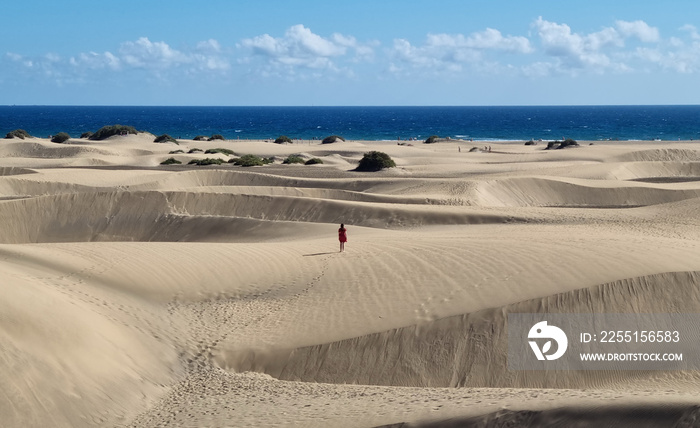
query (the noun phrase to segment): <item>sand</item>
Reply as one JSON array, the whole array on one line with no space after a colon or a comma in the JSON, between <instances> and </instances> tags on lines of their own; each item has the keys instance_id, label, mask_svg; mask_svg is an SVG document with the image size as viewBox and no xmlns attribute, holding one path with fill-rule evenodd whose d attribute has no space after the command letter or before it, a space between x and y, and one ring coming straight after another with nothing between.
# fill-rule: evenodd
<instances>
[{"instance_id":1,"label":"sand","mask_svg":"<svg viewBox=\"0 0 700 428\"><path fill-rule=\"evenodd\" d=\"M492 152L468 151L484 144L453 140L434 144L352 141L323 145L313 142L280 145L261 141L153 143L149 134L96 141L75 140L59 145L43 139L2 140L0 148L0 419L8 427L302 426L306 427L429 426L568 426L698 426L700 419L700 371L581 371L514 372L507 369L506 317L509 312L698 313L700 304L700 142L597 142L563 150L543 150L545 145L524 146L522 142L490 143ZM228 155L168 154L172 150L222 147L276 159L265 167L158 165L171 155L182 161ZM397 168L368 174L350 171L365 151L383 150L397 162ZM324 165L280 165L289 154L322 158ZM346 223L349 240L344 253L338 253L337 224Z\"/></svg>"}]
</instances>

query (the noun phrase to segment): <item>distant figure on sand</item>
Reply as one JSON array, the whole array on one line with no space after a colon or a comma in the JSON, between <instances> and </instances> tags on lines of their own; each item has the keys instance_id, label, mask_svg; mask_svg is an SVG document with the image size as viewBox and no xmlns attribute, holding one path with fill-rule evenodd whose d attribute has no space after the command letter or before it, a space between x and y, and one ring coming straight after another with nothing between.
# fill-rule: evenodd
<instances>
[{"instance_id":1,"label":"distant figure on sand","mask_svg":"<svg viewBox=\"0 0 700 428\"><path fill-rule=\"evenodd\" d=\"M344 226L344 224L340 224L340 228L338 230L340 245L340 252L344 252L344 245L346 241L347 243L347 232Z\"/></svg>"}]
</instances>

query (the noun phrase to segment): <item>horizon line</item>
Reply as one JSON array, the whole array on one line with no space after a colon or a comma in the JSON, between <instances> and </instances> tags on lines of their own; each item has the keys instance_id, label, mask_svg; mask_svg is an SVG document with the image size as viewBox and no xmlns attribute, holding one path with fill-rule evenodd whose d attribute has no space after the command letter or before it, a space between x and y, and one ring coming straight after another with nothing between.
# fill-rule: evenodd
<instances>
[{"instance_id":1,"label":"horizon line","mask_svg":"<svg viewBox=\"0 0 700 428\"><path fill-rule=\"evenodd\" d=\"M211 105L198 104L186 105L126 104L0 104L0 107L157 107L161 108L168 107L178 108L189 107L242 108L354 108L366 108L379 107L383 108L387 107L392 108L413 108L422 107L426 108L435 107L457 107L461 108L468 107L480 108L493 107L682 107L687 107L700 106L700 103L696 104L528 104L495 104L473 105L444 104L418 105L319 105Z\"/></svg>"}]
</instances>

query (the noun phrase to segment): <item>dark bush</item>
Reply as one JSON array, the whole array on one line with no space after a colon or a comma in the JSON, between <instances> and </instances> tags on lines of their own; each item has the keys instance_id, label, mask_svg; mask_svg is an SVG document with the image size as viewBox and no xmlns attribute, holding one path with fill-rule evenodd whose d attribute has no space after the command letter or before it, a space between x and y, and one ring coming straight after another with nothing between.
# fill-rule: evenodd
<instances>
[{"instance_id":1,"label":"dark bush","mask_svg":"<svg viewBox=\"0 0 700 428\"><path fill-rule=\"evenodd\" d=\"M178 164L182 164L182 162L172 157L171 157L160 163L162 165L169 165Z\"/></svg>"},{"instance_id":2,"label":"dark bush","mask_svg":"<svg viewBox=\"0 0 700 428\"><path fill-rule=\"evenodd\" d=\"M196 153L203 153L203 150L198 148L193 148L188 151L189 154Z\"/></svg>"},{"instance_id":3,"label":"dark bush","mask_svg":"<svg viewBox=\"0 0 700 428\"><path fill-rule=\"evenodd\" d=\"M208 149L203 153L208 154L212 154L219 153L231 156L235 155L235 152L229 149L223 148L216 148L214 149Z\"/></svg>"},{"instance_id":4,"label":"dark bush","mask_svg":"<svg viewBox=\"0 0 700 428\"><path fill-rule=\"evenodd\" d=\"M303 164L305 163L304 159L299 156L295 155L290 155L281 163L286 164Z\"/></svg>"},{"instance_id":5,"label":"dark bush","mask_svg":"<svg viewBox=\"0 0 700 428\"><path fill-rule=\"evenodd\" d=\"M194 141L205 141L209 138L203 135L199 135L193 138Z\"/></svg>"},{"instance_id":6,"label":"dark bush","mask_svg":"<svg viewBox=\"0 0 700 428\"><path fill-rule=\"evenodd\" d=\"M282 135L275 140L274 143L279 144L287 143L291 143L293 142L289 137Z\"/></svg>"},{"instance_id":7,"label":"dark bush","mask_svg":"<svg viewBox=\"0 0 700 428\"><path fill-rule=\"evenodd\" d=\"M323 164L323 160L322 160L319 158L311 158L305 162L305 166L306 165Z\"/></svg>"},{"instance_id":8,"label":"dark bush","mask_svg":"<svg viewBox=\"0 0 700 428\"><path fill-rule=\"evenodd\" d=\"M345 141L346 140L342 137L336 135L332 135L327 137L322 140L322 144L329 144L337 142L337 140Z\"/></svg>"},{"instance_id":9,"label":"dark bush","mask_svg":"<svg viewBox=\"0 0 700 428\"><path fill-rule=\"evenodd\" d=\"M266 157L268 158L263 158L263 163L265 164L269 164L274 163L274 157Z\"/></svg>"},{"instance_id":10,"label":"dark bush","mask_svg":"<svg viewBox=\"0 0 700 428\"><path fill-rule=\"evenodd\" d=\"M31 138L31 135L24 130L22 129L16 129L6 134L5 139L19 138L20 139Z\"/></svg>"},{"instance_id":11,"label":"dark bush","mask_svg":"<svg viewBox=\"0 0 700 428\"><path fill-rule=\"evenodd\" d=\"M217 158L206 158L204 159L194 159L189 162L188 165L196 165L200 166L213 165L220 165L225 162L221 159Z\"/></svg>"},{"instance_id":12,"label":"dark bush","mask_svg":"<svg viewBox=\"0 0 700 428\"><path fill-rule=\"evenodd\" d=\"M81 134L80 138L83 139L88 139L94 134L91 132L85 132Z\"/></svg>"},{"instance_id":13,"label":"dark bush","mask_svg":"<svg viewBox=\"0 0 700 428\"><path fill-rule=\"evenodd\" d=\"M266 163L264 159L254 155L249 154L241 156L240 158L234 158L229 160L229 163L233 163L235 165L239 165L244 167L257 166L261 166Z\"/></svg>"},{"instance_id":14,"label":"dark bush","mask_svg":"<svg viewBox=\"0 0 700 428\"><path fill-rule=\"evenodd\" d=\"M179 145L179 143L173 138L167 134L164 134L159 136L154 139L154 143L162 143L171 142L175 143Z\"/></svg>"},{"instance_id":15,"label":"dark bush","mask_svg":"<svg viewBox=\"0 0 700 428\"><path fill-rule=\"evenodd\" d=\"M378 171L385 168L390 168L396 166L395 162L385 153L377 151L372 151L364 154L363 158L359 162L359 164L355 171Z\"/></svg>"},{"instance_id":16,"label":"dark bush","mask_svg":"<svg viewBox=\"0 0 700 428\"><path fill-rule=\"evenodd\" d=\"M89 137L90 140L103 140L110 137L117 135L126 135L131 134L135 135L139 132L134 128L130 126L118 125L112 125L110 126L105 126L101 128L96 132Z\"/></svg>"},{"instance_id":17,"label":"dark bush","mask_svg":"<svg viewBox=\"0 0 700 428\"><path fill-rule=\"evenodd\" d=\"M561 148L572 147L577 147L579 146L578 142L572 139L565 139L560 145L558 148L561 149Z\"/></svg>"},{"instance_id":18,"label":"dark bush","mask_svg":"<svg viewBox=\"0 0 700 428\"><path fill-rule=\"evenodd\" d=\"M213 134L208 140L208 141L221 140L225 140L225 139L222 135L218 134Z\"/></svg>"},{"instance_id":19,"label":"dark bush","mask_svg":"<svg viewBox=\"0 0 700 428\"><path fill-rule=\"evenodd\" d=\"M178 150L170 151L169 154L179 154L184 153L184 151L179 149Z\"/></svg>"},{"instance_id":20,"label":"dark bush","mask_svg":"<svg viewBox=\"0 0 700 428\"><path fill-rule=\"evenodd\" d=\"M426 144L430 144L435 143L441 138L435 135L433 135L429 137L423 142Z\"/></svg>"},{"instance_id":21,"label":"dark bush","mask_svg":"<svg viewBox=\"0 0 700 428\"><path fill-rule=\"evenodd\" d=\"M56 143L63 143L67 141L71 138L70 135L64 132L59 132L59 133L53 136L51 140L51 142Z\"/></svg>"},{"instance_id":22,"label":"dark bush","mask_svg":"<svg viewBox=\"0 0 700 428\"><path fill-rule=\"evenodd\" d=\"M535 145L538 143L534 142L536 141L530 140L524 143L526 144L524 145L529 146Z\"/></svg>"},{"instance_id":23,"label":"dark bush","mask_svg":"<svg viewBox=\"0 0 700 428\"><path fill-rule=\"evenodd\" d=\"M579 143L572 139L566 139L563 141L549 141L545 150L557 149L560 149L570 147L579 147Z\"/></svg>"}]
</instances>

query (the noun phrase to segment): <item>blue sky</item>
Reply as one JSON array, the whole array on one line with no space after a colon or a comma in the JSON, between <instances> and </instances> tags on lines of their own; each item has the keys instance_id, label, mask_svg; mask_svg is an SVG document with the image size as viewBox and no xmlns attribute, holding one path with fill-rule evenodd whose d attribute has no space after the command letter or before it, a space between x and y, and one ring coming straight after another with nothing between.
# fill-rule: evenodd
<instances>
[{"instance_id":1,"label":"blue sky","mask_svg":"<svg viewBox=\"0 0 700 428\"><path fill-rule=\"evenodd\" d=\"M555 105L602 104L700 104L700 1L661 2L642 0L634 2L588 1L470 1L442 0L422 1L366 0L352 1L231 1L131 0L109 2L77 0L54 2L31 0L4 0L2 7L3 23L0 27L0 104L85 105Z\"/></svg>"}]
</instances>

